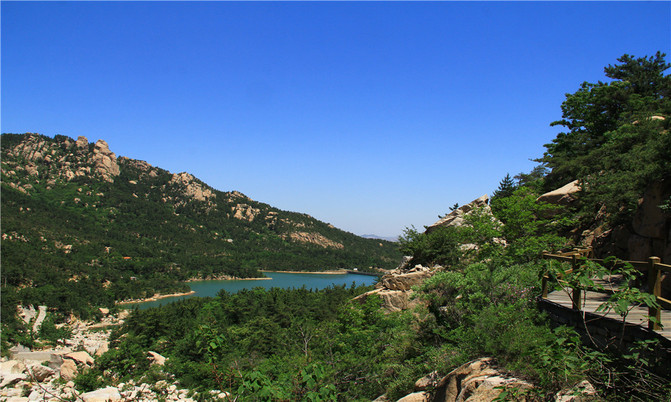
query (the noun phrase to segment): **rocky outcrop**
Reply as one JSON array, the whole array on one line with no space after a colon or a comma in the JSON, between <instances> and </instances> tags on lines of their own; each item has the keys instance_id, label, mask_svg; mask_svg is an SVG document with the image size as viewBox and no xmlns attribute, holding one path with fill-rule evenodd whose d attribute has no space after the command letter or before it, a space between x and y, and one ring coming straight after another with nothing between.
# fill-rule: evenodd
<instances>
[{"instance_id":1,"label":"rocky outcrop","mask_svg":"<svg viewBox=\"0 0 671 402\"><path fill-rule=\"evenodd\" d=\"M411 290L412 286L420 285L425 280L433 275L433 270L425 269L420 264L413 269L406 273L392 274L383 276L379 283L380 287L384 289L406 291Z\"/></svg>"},{"instance_id":2,"label":"rocky outcrop","mask_svg":"<svg viewBox=\"0 0 671 402\"><path fill-rule=\"evenodd\" d=\"M537 201L542 202L548 203L554 205L561 205L565 206L570 204L576 200L576 194L582 190L579 184L579 180L575 180L559 188L541 195L537 199Z\"/></svg>"},{"instance_id":3,"label":"rocky outcrop","mask_svg":"<svg viewBox=\"0 0 671 402\"><path fill-rule=\"evenodd\" d=\"M457 227L470 226L467 219L467 216L477 211L490 218L492 222L498 225L503 225L493 214L489 205L488 206L489 199L486 194L465 205L458 208L446 215L438 221L426 228L426 233L429 233L439 227ZM478 250L478 245L470 243L460 245L461 250L465 252L471 250L475 251ZM505 247L506 243L504 239L500 238L495 238L491 240L495 243Z\"/></svg>"},{"instance_id":4,"label":"rocky outcrop","mask_svg":"<svg viewBox=\"0 0 671 402\"><path fill-rule=\"evenodd\" d=\"M107 142L103 140L98 140L95 144L93 151L92 161L94 164L94 168L97 173L99 173L104 180L109 182L113 182L115 177L119 175L120 171L116 156L113 152L110 151Z\"/></svg>"},{"instance_id":5,"label":"rocky outcrop","mask_svg":"<svg viewBox=\"0 0 671 402\"><path fill-rule=\"evenodd\" d=\"M74 142L70 139L54 141L38 134L28 134L25 139L8 151L6 156L23 161L20 165L15 166L14 170L4 169L5 165L9 168L10 164L3 162L3 173L15 176L17 171L25 170L28 175L39 179L44 178L51 185L55 184L57 178L68 182L78 177L94 174L106 181L113 182L115 177L119 175L120 171L116 156L109 148L108 144L103 140L98 140L91 149L86 137L81 136Z\"/></svg>"},{"instance_id":6,"label":"rocky outcrop","mask_svg":"<svg viewBox=\"0 0 671 402\"><path fill-rule=\"evenodd\" d=\"M285 236L285 238L295 241L303 243L308 243L317 245L325 248L344 249L344 245L340 243L331 240L327 238L319 233L313 232L292 232Z\"/></svg>"},{"instance_id":7,"label":"rocky outcrop","mask_svg":"<svg viewBox=\"0 0 671 402\"><path fill-rule=\"evenodd\" d=\"M192 175L185 172L173 174L169 184L178 189L183 197L189 200L193 200L202 202L206 202L216 197L215 196L214 192L208 188L201 182Z\"/></svg>"},{"instance_id":8,"label":"rocky outcrop","mask_svg":"<svg viewBox=\"0 0 671 402\"><path fill-rule=\"evenodd\" d=\"M488 204L489 200L488 196L486 194L465 205L458 208L446 215L438 221L426 228L427 233L438 227L443 227L452 226L457 227L462 226L466 223L464 217L469 213L476 209L481 208L491 214L491 210Z\"/></svg>"},{"instance_id":9,"label":"rocky outcrop","mask_svg":"<svg viewBox=\"0 0 671 402\"><path fill-rule=\"evenodd\" d=\"M166 358L163 356L155 352L149 350L147 359L150 361L150 365L155 365L164 366L165 364Z\"/></svg>"},{"instance_id":10,"label":"rocky outcrop","mask_svg":"<svg viewBox=\"0 0 671 402\"><path fill-rule=\"evenodd\" d=\"M382 301L382 308L387 312L395 312L405 310L415 306L421 301L412 298L413 292L412 287L419 285L429 278L442 267L436 266L430 268L417 265L411 268L407 265L408 257L406 257L402 263L395 269L384 275L376 285L376 289L357 296L354 300L363 302L369 297L375 295L380 297Z\"/></svg>"},{"instance_id":11,"label":"rocky outcrop","mask_svg":"<svg viewBox=\"0 0 671 402\"><path fill-rule=\"evenodd\" d=\"M232 207L233 217L240 220L244 220L250 222L252 222L260 212L260 209L251 206L247 204L236 204L236 206Z\"/></svg>"},{"instance_id":12,"label":"rocky outcrop","mask_svg":"<svg viewBox=\"0 0 671 402\"><path fill-rule=\"evenodd\" d=\"M426 378L418 380L416 386L421 382L423 389L413 393L399 400L418 401L430 400L436 402L493 401L500 395L503 390L514 390L518 396L516 400L521 401L527 400L524 395L525 391L531 390L533 385L525 381L516 378L505 373L498 369L493 358L482 358L467 363L455 369L440 380L436 380L437 375L433 373Z\"/></svg>"}]
</instances>

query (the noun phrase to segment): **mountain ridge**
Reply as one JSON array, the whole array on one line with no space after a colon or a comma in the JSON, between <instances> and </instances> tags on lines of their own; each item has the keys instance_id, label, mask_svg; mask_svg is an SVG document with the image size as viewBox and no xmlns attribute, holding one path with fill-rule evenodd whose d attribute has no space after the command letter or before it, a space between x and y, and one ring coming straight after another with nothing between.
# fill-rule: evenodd
<instances>
[{"instance_id":1,"label":"mountain ridge","mask_svg":"<svg viewBox=\"0 0 671 402\"><path fill-rule=\"evenodd\" d=\"M47 278L56 275L57 288L65 289L73 283L90 282L86 289L107 287L95 304L111 304L113 300L183 290L179 282L189 279L226 275L237 277L262 276L258 269L281 270L319 270L354 267L367 269L394 267L401 256L393 243L362 238L302 213L281 210L263 202L256 201L237 191L219 191L187 172L173 173L144 161L115 155L103 139L90 144L85 137L74 138L58 135L53 138L38 134L2 134L3 244L2 254L6 277L4 282L35 303L47 303L45 299L56 298L54 290L49 298L36 289L46 289L55 282ZM48 266L53 274L44 273Z\"/></svg>"}]
</instances>

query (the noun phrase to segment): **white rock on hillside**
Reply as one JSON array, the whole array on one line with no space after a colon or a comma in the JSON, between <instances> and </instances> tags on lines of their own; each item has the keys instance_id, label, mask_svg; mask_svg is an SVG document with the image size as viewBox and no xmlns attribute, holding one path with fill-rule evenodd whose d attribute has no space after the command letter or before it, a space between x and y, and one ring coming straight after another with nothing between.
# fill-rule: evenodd
<instances>
[{"instance_id":1,"label":"white rock on hillside","mask_svg":"<svg viewBox=\"0 0 671 402\"><path fill-rule=\"evenodd\" d=\"M118 389L114 387L107 387L82 394L80 397L85 402L100 402L117 401L122 399Z\"/></svg>"},{"instance_id":2,"label":"white rock on hillside","mask_svg":"<svg viewBox=\"0 0 671 402\"><path fill-rule=\"evenodd\" d=\"M575 194L579 192L581 188L579 184L579 180L575 180L559 188L541 195L536 200L540 202L544 202L555 205L567 205L571 203L575 200Z\"/></svg>"},{"instance_id":3,"label":"white rock on hillside","mask_svg":"<svg viewBox=\"0 0 671 402\"><path fill-rule=\"evenodd\" d=\"M80 352L74 352L64 355L64 358L70 359L74 361L78 364L87 365L85 366L91 365L94 363L94 359L87 352L83 351L78 351Z\"/></svg>"}]
</instances>

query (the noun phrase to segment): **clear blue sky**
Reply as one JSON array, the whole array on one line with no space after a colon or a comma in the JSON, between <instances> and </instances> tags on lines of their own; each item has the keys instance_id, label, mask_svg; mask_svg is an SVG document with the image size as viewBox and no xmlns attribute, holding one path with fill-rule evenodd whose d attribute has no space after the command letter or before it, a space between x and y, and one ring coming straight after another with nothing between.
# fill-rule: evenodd
<instances>
[{"instance_id":1,"label":"clear blue sky","mask_svg":"<svg viewBox=\"0 0 671 402\"><path fill-rule=\"evenodd\" d=\"M405 227L430 225L454 203L464 204L495 189L506 173L528 172L536 165L528 159L540 157L549 141L559 132L548 124L560 118L564 94L576 91L582 81L604 80L603 68L625 53L641 56L661 51L671 53L671 10L669 2L425 2L303 2L281 3L244 2L1 2L1 35L2 132L56 134L106 140L117 155L140 159L173 172L188 171L220 191L236 190L281 209L304 212L355 234L399 235Z\"/></svg>"}]
</instances>

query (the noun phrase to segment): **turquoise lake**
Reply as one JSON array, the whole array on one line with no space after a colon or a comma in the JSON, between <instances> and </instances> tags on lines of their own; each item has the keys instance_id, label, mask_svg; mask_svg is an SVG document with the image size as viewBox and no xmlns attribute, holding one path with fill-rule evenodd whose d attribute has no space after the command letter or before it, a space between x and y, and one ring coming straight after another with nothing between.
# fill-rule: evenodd
<instances>
[{"instance_id":1,"label":"turquoise lake","mask_svg":"<svg viewBox=\"0 0 671 402\"><path fill-rule=\"evenodd\" d=\"M186 296L177 296L146 302L126 304L125 307L136 307L143 309L165 305L175 301L191 297L214 297L222 289L234 293L240 290L261 287L267 289L274 288L300 288L304 286L308 289L318 290L333 286L350 286L354 283L357 286L376 284L378 277L355 274L328 274L269 272L263 273L272 279L252 280L213 280L189 282L189 287L196 293Z\"/></svg>"}]
</instances>

